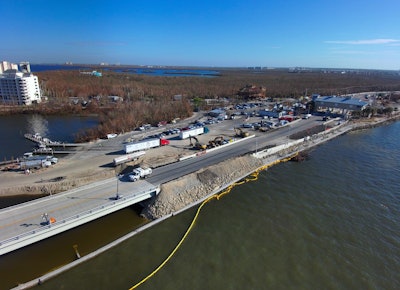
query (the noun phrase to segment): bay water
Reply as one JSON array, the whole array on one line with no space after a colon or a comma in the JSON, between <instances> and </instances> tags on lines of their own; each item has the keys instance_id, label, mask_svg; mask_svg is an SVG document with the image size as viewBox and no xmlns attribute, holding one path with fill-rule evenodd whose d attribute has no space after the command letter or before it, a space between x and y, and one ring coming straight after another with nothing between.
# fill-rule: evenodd
<instances>
[{"instance_id":1,"label":"bay water","mask_svg":"<svg viewBox=\"0 0 400 290\"><path fill-rule=\"evenodd\" d=\"M69 143L74 141L76 133L88 128L96 127L98 123L97 117L75 116L44 116L36 114L19 114L21 115L0 116L0 120L1 124L0 131L2 138L0 138L0 161L14 159L21 156L26 152L32 151L35 146L35 144L25 138L23 135L27 133L32 134L38 133L43 137L46 137L53 141L57 141Z\"/></svg>"},{"instance_id":2,"label":"bay water","mask_svg":"<svg viewBox=\"0 0 400 290\"><path fill-rule=\"evenodd\" d=\"M315 148L310 153L310 159L299 163L289 162L280 164L260 173L258 180L238 186L221 199L212 201L203 208L193 229L176 253L159 272L142 284L139 289L400 289L400 170L400 122L371 129L348 133ZM103 254L59 276L40 285L40 289L128 289L152 272L169 254L182 237L195 214L195 207L143 232Z\"/></svg>"},{"instance_id":3,"label":"bay water","mask_svg":"<svg viewBox=\"0 0 400 290\"><path fill-rule=\"evenodd\" d=\"M158 67L152 68L132 66L110 66L108 67L101 67L100 70L102 72L106 71L110 71L118 73L133 74L141 75L158 76L186 77L216 77L220 75L220 71L206 69L198 67L198 68L187 69L181 68L156 68ZM81 65L63 65L35 64L31 64L31 69L33 73L38 72L46 71L63 70L77 70L82 71L89 72L93 71L93 66Z\"/></svg>"}]
</instances>

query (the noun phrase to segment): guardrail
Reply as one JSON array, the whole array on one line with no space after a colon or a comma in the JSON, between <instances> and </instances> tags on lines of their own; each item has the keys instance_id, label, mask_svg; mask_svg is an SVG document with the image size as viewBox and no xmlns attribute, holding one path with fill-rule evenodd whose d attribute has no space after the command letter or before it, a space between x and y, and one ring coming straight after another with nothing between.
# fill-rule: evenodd
<instances>
[{"instance_id":1,"label":"guardrail","mask_svg":"<svg viewBox=\"0 0 400 290\"><path fill-rule=\"evenodd\" d=\"M260 159L264 158L287 151L289 151L285 153L292 153L296 151L300 151L314 144L322 142L334 137L345 133L353 128L352 126L346 126L348 122L344 122L328 130L322 132L293 141L289 142L270 148L254 153L251 155ZM299 147L303 146L303 148Z\"/></svg>"},{"instance_id":2,"label":"guardrail","mask_svg":"<svg viewBox=\"0 0 400 290\"><path fill-rule=\"evenodd\" d=\"M219 149L224 148L227 146L232 145L245 140L255 137L255 135L250 135L250 136L243 138L232 141L234 142L229 142L226 144L218 146L213 148L200 151L191 155L186 156L179 158L179 161L183 161L187 159L194 158L208 153L206 152L211 152Z\"/></svg>"},{"instance_id":3,"label":"guardrail","mask_svg":"<svg viewBox=\"0 0 400 290\"><path fill-rule=\"evenodd\" d=\"M139 193L135 193L116 199L111 202L100 205L89 210L87 210L53 223L44 225L34 230L29 231L7 239L0 242L0 255L10 251L3 251L8 244L21 242L29 240L51 231L56 231L56 234L76 226L90 221L103 216L101 213L108 214L113 207L116 207L115 211L119 209L133 204L132 200L136 203L156 195L160 192L159 185ZM56 230L67 226L71 226L63 230ZM47 236L37 239L40 240L49 236ZM30 243L28 243L23 245L24 246ZM122 206L123 204L127 205Z\"/></svg>"}]
</instances>

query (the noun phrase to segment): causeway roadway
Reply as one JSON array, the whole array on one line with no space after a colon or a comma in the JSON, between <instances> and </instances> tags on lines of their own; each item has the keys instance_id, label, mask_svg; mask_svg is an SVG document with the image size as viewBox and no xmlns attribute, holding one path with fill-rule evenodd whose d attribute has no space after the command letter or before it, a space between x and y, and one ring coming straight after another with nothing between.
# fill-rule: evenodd
<instances>
[{"instance_id":1,"label":"causeway roadway","mask_svg":"<svg viewBox=\"0 0 400 290\"><path fill-rule=\"evenodd\" d=\"M316 117L308 120L302 120L277 130L244 139L239 142L232 143L228 146L219 147L220 150L212 150L192 155L196 158L190 158L154 169L152 174L148 179L135 182L129 182L126 176L120 176L91 184L71 190L0 210L0 255L2 255L67 230L152 197L158 194L160 185L167 182L230 158L259 150L267 146L282 144L289 141L288 136L298 131L302 131L319 123Z\"/></svg>"}]
</instances>

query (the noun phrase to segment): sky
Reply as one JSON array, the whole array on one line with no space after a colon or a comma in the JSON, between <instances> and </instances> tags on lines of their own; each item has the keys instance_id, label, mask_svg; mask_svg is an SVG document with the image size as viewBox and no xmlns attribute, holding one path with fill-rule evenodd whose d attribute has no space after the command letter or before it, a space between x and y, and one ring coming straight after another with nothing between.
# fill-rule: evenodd
<instances>
[{"instance_id":1,"label":"sky","mask_svg":"<svg viewBox=\"0 0 400 290\"><path fill-rule=\"evenodd\" d=\"M400 0L288 0L284 1L264 0L118 0L111 1L71 0L13 0L0 2L0 9L2 17L2 41L0 47L0 60L13 62L28 61L33 64L44 63L65 63L143 65L225 67L309 67L400 70Z\"/></svg>"}]
</instances>

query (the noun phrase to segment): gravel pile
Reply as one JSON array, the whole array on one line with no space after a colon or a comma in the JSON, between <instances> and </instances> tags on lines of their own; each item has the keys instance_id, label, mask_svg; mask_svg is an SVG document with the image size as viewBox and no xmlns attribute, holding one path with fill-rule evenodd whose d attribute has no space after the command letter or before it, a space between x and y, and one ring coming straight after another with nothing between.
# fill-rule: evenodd
<instances>
[{"instance_id":1,"label":"gravel pile","mask_svg":"<svg viewBox=\"0 0 400 290\"><path fill-rule=\"evenodd\" d=\"M156 219L175 212L207 196L222 185L231 183L241 177L254 171L263 165L263 161L250 156L242 156L244 157L233 158L223 162L198 171L162 185L160 194L156 198L148 207L143 210L142 215L148 219Z\"/></svg>"}]
</instances>

